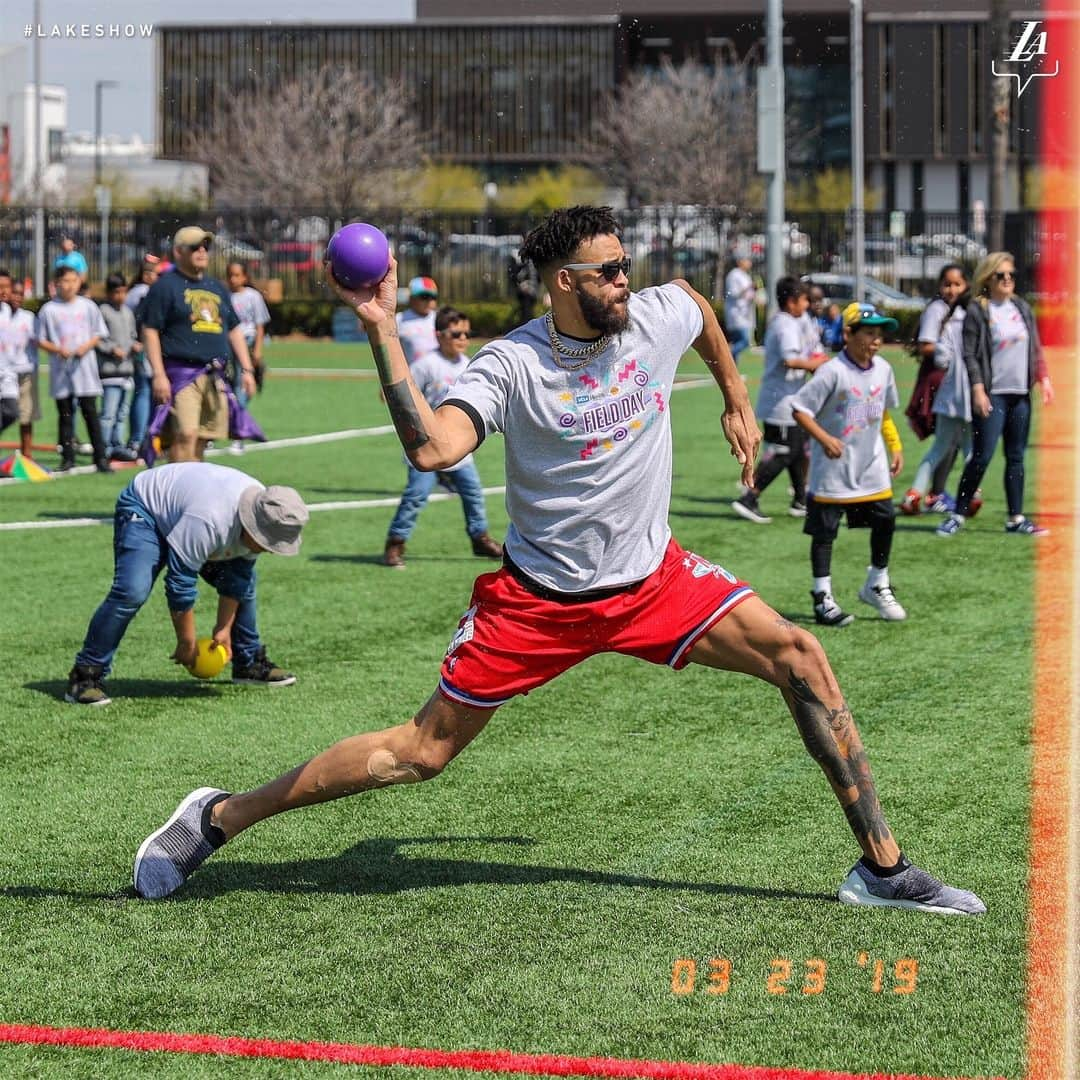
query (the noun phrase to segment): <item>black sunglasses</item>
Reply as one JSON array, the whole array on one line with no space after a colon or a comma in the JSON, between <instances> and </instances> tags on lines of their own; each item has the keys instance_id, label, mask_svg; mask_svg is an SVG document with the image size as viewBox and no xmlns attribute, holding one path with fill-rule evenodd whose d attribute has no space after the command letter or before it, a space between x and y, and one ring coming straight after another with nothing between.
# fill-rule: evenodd
<instances>
[{"instance_id":1,"label":"black sunglasses","mask_svg":"<svg viewBox=\"0 0 1080 1080\"><path fill-rule=\"evenodd\" d=\"M632 265L632 258L625 255L622 260L599 263L580 263L566 264L560 269L575 270L598 270L606 281L614 282L621 273L629 277Z\"/></svg>"},{"instance_id":2,"label":"black sunglasses","mask_svg":"<svg viewBox=\"0 0 1080 1080\"><path fill-rule=\"evenodd\" d=\"M1007 271L999 271L994 273L995 279L999 281L1011 280L1015 280L1015 272Z\"/></svg>"},{"instance_id":3,"label":"black sunglasses","mask_svg":"<svg viewBox=\"0 0 1080 1080\"><path fill-rule=\"evenodd\" d=\"M455 339L467 339L471 337L470 331L466 330L454 330L448 332L450 336Z\"/></svg>"},{"instance_id":4,"label":"black sunglasses","mask_svg":"<svg viewBox=\"0 0 1080 1080\"><path fill-rule=\"evenodd\" d=\"M211 241L205 240L197 244L193 244L185 245L185 248L188 252L193 253L201 249L205 249L209 252L211 245Z\"/></svg>"}]
</instances>

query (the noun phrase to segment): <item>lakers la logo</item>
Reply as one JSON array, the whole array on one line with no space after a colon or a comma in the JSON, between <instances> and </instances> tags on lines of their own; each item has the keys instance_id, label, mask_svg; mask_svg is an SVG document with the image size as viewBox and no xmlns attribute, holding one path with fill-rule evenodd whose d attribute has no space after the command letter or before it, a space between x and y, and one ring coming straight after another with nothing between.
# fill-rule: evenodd
<instances>
[{"instance_id":1,"label":"lakers la logo","mask_svg":"<svg viewBox=\"0 0 1080 1080\"><path fill-rule=\"evenodd\" d=\"M1009 64L1032 65L1044 62L1047 56L1047 31L1037 32L1040 25L1040 21L1026 21L1023 25L1023 31L1011 52L1002 62ZM1053 70L1027 70L1021 73L1011 70L999 71L996 58L992 62L992 73L998 77L1016 78L1017 84L1017 97L1019 98L1034 79L1039 77L1050 78L1060 73L1060 61L1055 61Z\"/></svg>"}]
</instances>

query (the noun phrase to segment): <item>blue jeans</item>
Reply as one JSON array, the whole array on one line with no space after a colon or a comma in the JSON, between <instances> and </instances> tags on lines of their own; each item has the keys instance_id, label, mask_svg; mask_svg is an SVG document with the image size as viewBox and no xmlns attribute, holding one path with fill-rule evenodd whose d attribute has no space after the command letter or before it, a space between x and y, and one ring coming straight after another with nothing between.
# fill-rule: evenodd
<instances>
[{"instance_id":1,"label":"blue jeans","mask_svg":"<svg viewBox=\"0 0 1080 1080\"><path fill-rule=\"evenodd\" d=\"M969 513L971 499L991 461L999 439L1004 438L1004 450L1006 461L1004 483L1009 516L1022 515L1025 475L1024 458L1029 436L1031 409L1030 394L990 394L992 408L989 416L982 418L972 415L973 449L960 480L956 513L965 516Z\"/></svg>"},{"instance_id":2,"label":"blue jeans","mask_svg":"<svg viewBox=\"0 0 1080 1080\"><path fill-rule=\"evenodd\" d=\"M740 353L750 347L751 343L749 329L741 328L726 328L725 333L733 358L737 361Z\"/></svg>"},{"instance_id":3,"label":"blue jeans","mask_svg":"<svg viewBox=\"0 0 1080 1080\"><path fill-rule=\"evenodd\" d=\"M75 659L76 665L99 665L106 676L110 673L113 659L128 626L149 596L156 579L166 564L168 552L167 544L148 512L128 486L122 491L116 505L114 520L114 578L110 591L91 619L83 645ZM252 662L261 646L256 624L255 578L250 574L243 591L232 631L234 661L245 665ZM219 590L227 589L235 571L232 563L246 561L238 559L224 562L207 563L200 572L203 579ZM230 589L227 595L237 595Z\"/></svg>"},{"instance_id":4,"label":"blue jeans","mask_svg":"<svg viewBox=\"0 0 1080 1080\"><path fill-rule=\"evenodd\" d=\"M140 358L136 363L133 391L130 410L130 437L129 446L137 451L141 446L145 438L151 415L151 378L144 361Z\"/></svg>"},{"instance_id":5,"label":"blue jeans","mask_svg":"<svg viewBox=\"0 0 1080 1080\"><path fill-rule=\"evenodd\" d=\"M103 441L107 454L111 455L115 451L123 448L126 444L122 439L123 430L128 420L132 380L127 380L125 385L104 385L103 390L103 407L100 421Z\"/></svg>"},{"instance_id":6,"label":"blue jeans","mask_svg":"<svg viewBox=\"0 0 1080 1080\"><path fill-rule=\"evenodd\" d=\"M468 535L474 538L486 533L488 528L483 490L475 465L471 463L464 467L448 473L423 472L408 464L408 480L398 508L389 529L388 536L406 541L411 535L420 512L440 477L449 482L461 497Z\"/></svg>"}]
</instances>

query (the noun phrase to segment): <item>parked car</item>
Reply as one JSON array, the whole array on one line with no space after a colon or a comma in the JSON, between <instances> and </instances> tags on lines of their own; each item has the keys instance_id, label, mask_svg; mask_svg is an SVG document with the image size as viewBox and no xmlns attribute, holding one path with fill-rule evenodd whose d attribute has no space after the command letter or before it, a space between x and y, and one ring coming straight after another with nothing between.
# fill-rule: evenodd
<instances>
[{"instance_id":1,"label":"parked car","mask_svg":"<svg viewBox=\"0 0 1080 1080\"><path fill-rule=\"evenodd\" d=\"M292 273L297 274L309 273L322 270L323 247L320 243L304 241L282 241L271 245L270 257L271 275L276 276Z\"/></svg>"},{"instance_id":2,"label":"parked car","mask_svg":"<svg viewBox=\"0 0 1080 1080\"><path fill-rule=\"evenodd\" d=\"M908 311L922 311L928 303L926 299L907 295L879 280L869 276L864 279L864 294L860 299L877 307ZM842 306L853 301L855 289L853 275L818 272L802 276L801 280L809 284L821 286L828 298Z\"/></svg>"}]
</instances>

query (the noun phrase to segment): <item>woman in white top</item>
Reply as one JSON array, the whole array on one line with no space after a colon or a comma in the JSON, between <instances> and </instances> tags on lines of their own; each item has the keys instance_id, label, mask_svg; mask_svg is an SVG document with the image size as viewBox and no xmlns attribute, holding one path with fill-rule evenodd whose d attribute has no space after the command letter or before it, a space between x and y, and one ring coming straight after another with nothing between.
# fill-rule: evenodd
<instances>
[{"instance_id":1,"label":"woman in white top","mask_svg":"<svg viewBox=\"0 0 1080 1080\"><path fill-rule=\"evenodd\" d=\"M968 305L963 328L963 354L970 382L973 437L973 449L960 480L955 511L936 531L946 537L957 534L971 513L971 500L988 466L999 440L1003 441L1006 461L1004 482L1007 505L1005 532L1012 535L1041 536L1049 532L1026 517L1023 512L1025 457L1030 428L1032 390L1039 386L1043 405L1050 405L1054 396L1032 309L1015 291L1016 273L1014 256L1007 252L991 252L980 261L974 275L973 302Z\"/></svg>"}]
</instances>

